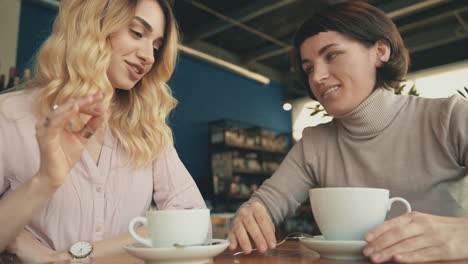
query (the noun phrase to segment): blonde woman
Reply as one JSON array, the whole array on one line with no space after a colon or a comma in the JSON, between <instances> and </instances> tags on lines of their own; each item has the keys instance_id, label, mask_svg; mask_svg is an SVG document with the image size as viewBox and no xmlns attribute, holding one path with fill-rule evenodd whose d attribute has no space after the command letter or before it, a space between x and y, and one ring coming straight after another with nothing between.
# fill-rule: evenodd
<instances>
[{"instance_id":1,"label":"blonde woman","mask_svg":"<svg viewBox=\"0 0 468 264\"><path fill-rule=\"evenodd\" d=\"M89 241L92 248L89 256L100 256L118 253L124 245L134 241L127 232L129 220L146 212L153 200L160 209L206 208L200 192L175 152L171 131L166 122L167 115L177 105L166 84L175 68L178 37L177 26L167 0L104 0L98 1L68 0L62 2L52 34L42 47L38 57L37 75L24 91L5 94L0 97L0 206L0 250L7 249L23 260L40 262L73 258L67 250L78 241Z\"/></svg>"}]
</instances>

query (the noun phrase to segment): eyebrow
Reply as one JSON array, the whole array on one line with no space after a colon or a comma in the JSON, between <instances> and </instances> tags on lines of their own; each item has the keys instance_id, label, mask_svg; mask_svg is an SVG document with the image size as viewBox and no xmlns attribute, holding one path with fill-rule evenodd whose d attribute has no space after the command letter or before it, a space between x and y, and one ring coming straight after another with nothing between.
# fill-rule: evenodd
<instances>
[{"instance_id":1,"label":"eyebrow","mask_svg":"<svg viewBox=\"0 0 468 264\"><path fill-rule=\"evenodd\" d=\"M135 19L141 23L146 28L151 32L153 32L153 28L147 21L142 18L138 16L135 16L134 19Z\"/></svg>"},{"instance_id":2,"label":"eyebrow","mask_svg":"<svg viewBox=\"0 0 468 264\"><path fill-rule=\"evenodd\" d=\"M138 16L135 16L134 19L138 21L146 28L151 32L153 32L153 28L147 21L142 18ZM163 37L160 37L156 40L161 42L161 46L163 41L164 41Z\"/></svg>"},{"instance_id":3,"label":"eyebrow","mask_svg":"<svg viewBox=\"0 0 468 264\"><path fill-rule=\"evenodd\" d=\"M325 50L327 50L332 47L335 46L339 45L335 43L330 43L332 44L328 44L323 47L319 50L318 54L321 55L327 51ZM309 60L308 59L304 59L302 60L301 61L302 64L309 62Z\"/></svg>"}]
</instances>

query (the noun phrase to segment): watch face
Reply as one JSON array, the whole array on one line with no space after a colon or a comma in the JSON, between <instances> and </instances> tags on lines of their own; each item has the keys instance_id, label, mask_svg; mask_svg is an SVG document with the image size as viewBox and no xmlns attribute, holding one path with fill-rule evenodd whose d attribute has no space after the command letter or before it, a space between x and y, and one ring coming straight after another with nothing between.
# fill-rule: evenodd
<instances>
[{"instance_id":1,"label":"watch face","mask_svg":"<svg viewBox=\"0 0 468 264\"><path fill-rule=\"evenodd\" d=\"M92 250L93 247L92 246L89 242L84 241L80 241L76 243L72 245L72 246L70 249L70 253L74 256L78 258L82 258L88 256Z\"/></svg>"}]
</instances>

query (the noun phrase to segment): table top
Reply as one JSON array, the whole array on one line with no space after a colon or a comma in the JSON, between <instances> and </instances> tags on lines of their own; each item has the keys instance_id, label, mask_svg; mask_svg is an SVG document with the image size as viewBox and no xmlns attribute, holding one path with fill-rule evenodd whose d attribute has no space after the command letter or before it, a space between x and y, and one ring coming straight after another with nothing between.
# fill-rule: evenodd
<instances>
[{"instance_id":1,"label":"table top","mask_svg":"<svg viewBox=\"0 0 468 264\"><path fill-rule=\"evenodd\" d=\"M289 241L273 250L271 250L264 254L254 252L248 255L241 254L237 256L231 256L235 252L227 250L215 257L212 263L215 264L296 264L306 263L327 264L356 264L371 263L367 261L343 261L320 259L319 254L303 245L299 242ZM144 261L130 255L125 254L106 257L93 258L87 263L94 264L144 264ZM468 260L464 261L454 261L432 262L430 264L468 264ZM76 264L76 262L68 261L63 262L47 263L48 264Z\"/></svg>"}]
</instances>

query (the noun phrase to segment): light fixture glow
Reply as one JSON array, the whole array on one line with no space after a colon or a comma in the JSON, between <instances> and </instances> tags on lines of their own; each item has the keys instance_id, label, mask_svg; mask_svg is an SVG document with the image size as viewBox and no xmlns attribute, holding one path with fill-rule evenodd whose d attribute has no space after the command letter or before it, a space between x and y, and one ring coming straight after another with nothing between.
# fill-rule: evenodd
<instances>
[{"instance_id":1,"label":"light fixture glow","mask_svg":"<svg viewBox=\"0 0 468 264\"><path fill-rule=\"evenodd\" d=\"M286 111L290 111L292 109L292 105L289 103L284 103L283 105L283 109Z\"/></svg>"}]
</instances>

